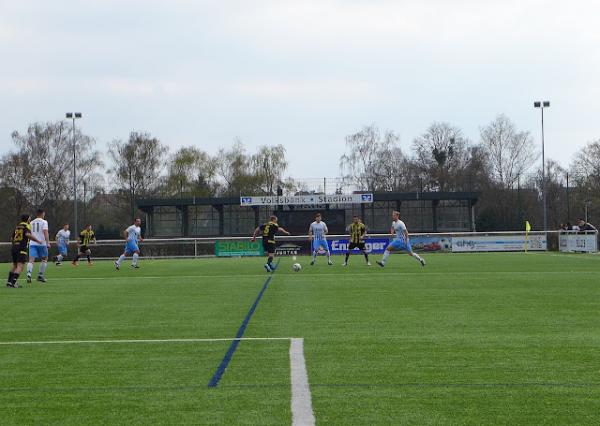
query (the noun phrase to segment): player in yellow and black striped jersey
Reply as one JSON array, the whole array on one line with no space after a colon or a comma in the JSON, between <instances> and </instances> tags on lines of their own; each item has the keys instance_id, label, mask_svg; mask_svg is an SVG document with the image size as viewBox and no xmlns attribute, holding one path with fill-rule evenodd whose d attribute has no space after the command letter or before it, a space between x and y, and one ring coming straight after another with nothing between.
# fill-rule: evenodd
<instances>
[{"instance_id":1,"label":"player in yellow and black striped jersey","mask_svg":"<svg viewBox=\"0 0 600 426\"><path fill-rule=\"evenodd\" d=\"M80 232L78 243L78 253L75 257L72 263L73 265L77 265L79 258L83 256L86 256L88 263L88 265L92 265L91 256L91 251L89 247L91 243L95 244L96 242L95 234L92 229L92 225L88 224L85 229Z\"/></svg>"},{"instance_id":2,"label":"player in yellow and black striped jersey","mask_svg":"<svg viewBox=\"0 0 600 426\"><path fill-rule=\"evenodd\" d=\"M259 234L262 236L262 240L264 251L268 258L267 262L264 266L267 272L273 272L276 266L272 264L275 254L276 245L275 240L275 235L280 231L286 235L290 235L290 233L278 224L278 219L275 215L271 215L269 222L262 224L255 229L252 239L253 243Z\"/></svg>"},{"instance_id":3,"label":"player in yellow and black striped jersey","mask_svg":"<svg viewBox=\"0 0 600 426\"><path fill-rule=\"evenodd\" d=\"M17 280L23 269L24 264L28 262L29 255L28 251L29 247L29 239L39 243L40 241L31 234L30 220L30 216L26 214L21 216L20 220L15 229L11 241L11 252L13 264L8 274L7 287L18 288Z\"/></svg>"},{"instance_id":4,"label":"player in yellow and black striped jersey","mask_svg":"<svg viewBox=\"0 0 600 426\"><path fill-rule=\"evenodd\" d=\"M362 251L365 257L368 266L371 265L369 261L368 254L366 249L365 240L367 233L365 224L361 222L360 218L356 214L353 218L353 222L347 228L347 232L349 233L350 237L348 248L343 266L347 266L347 265L351 251L357 248Z\"/></svg>"}]
</instances>

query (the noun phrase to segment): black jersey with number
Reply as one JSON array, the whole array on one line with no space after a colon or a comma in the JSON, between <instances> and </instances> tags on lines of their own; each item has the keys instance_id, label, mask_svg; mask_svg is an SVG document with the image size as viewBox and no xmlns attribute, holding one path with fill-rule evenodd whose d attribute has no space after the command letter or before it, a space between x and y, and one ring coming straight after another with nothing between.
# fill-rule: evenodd
<instances>
[{"instance_id":1,"label":"black jersey with number","mask_svg":"<svg viewBox=\"0 0 600 426\"><path fill-rule=\"evenodd\" d=\"M13 234L11 241L12 243L12 247L21 251L26 251L28 247L29 243L29 237L31 230L31 228L29 224L25 222L20 222L16 227Z\"/></svg>"},{"instance_id":2,"label":"black jersey with number","mask_svg":"<svg viewBox=\"0 0 600 426\"><path fill-rule=\"evenodd\" d=\"M275 241L275 236L279 229L279 225L277 223L273 222L267 222L259 227L263 240L263 242L274 243Z\"/></svg>"}]
</instances>

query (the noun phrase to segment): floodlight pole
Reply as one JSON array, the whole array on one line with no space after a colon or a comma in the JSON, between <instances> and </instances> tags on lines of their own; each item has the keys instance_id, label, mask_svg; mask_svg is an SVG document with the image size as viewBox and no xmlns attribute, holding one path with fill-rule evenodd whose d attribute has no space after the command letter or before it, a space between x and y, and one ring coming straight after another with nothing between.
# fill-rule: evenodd
<instances>
[{"instance_id":1,"label":"floodlight pole","mask_svg":"<svg viewBox=\"0 0 600 426\"><path fill-rule=\"evenodd\" d=\"M72 119L72 137L73 159L73 187L74 221L74 232L77 233L79 232L78 224L77 199L76 176L76 151L75 128L75 120L78 118L82 118L82 114L79 112L69 112L65 115L67 119Z\"/></svg>"},{"instance_id":2,"label":"floodlight pole","mask_svg":"<svg viewBox=\"0 0 600 426\"><path fill-rule=\"evenodd\" d=\"M547 207L546 186L545 163L545 155L544 122L544 108L550 107L550 101L535 101L534 104L534 108L541 108L541 117L542 151L542 186L543 208L543 230L547 232Z\"/></svg>"}]
</instances>

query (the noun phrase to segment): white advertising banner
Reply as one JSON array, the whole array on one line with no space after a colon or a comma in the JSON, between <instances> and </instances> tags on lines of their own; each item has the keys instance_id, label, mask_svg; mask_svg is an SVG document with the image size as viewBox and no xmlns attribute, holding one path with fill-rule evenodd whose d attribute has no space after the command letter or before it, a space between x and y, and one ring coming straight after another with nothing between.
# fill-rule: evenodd
<instances>
[{"instance_id":1,"label":"white advertising banner","mask_svg":"<svg viewBox=\"0 0 600 426\"><path fill-rule=\"evenodd\" d=\"M598 252L598 238L596 233L590 234L584 234L566 233L559 235L559 250L562 252Z\"/></svg>"},{"instance_id":2,"label":"white advertising banner","mask_svg":"<svg viewBox=\"0 0 600 426\"><path fill-rule=\"evenodd\" d=\"M240 206L258 206L281 205L305 205L328 204L350 204L373 203L373 194L368 194L351 194L347 195L333 194L332 195L318 194L290 196L244 196L240 197Z\"/></svg>"},{"instance_id":3,"label":"white advertising banner","mask_svg":"<svg viewBox=\"0 0 600 426\"><path fill-rule=\"evenodd\" d=\"M472 235L474 236L452 237L452 252L485 252L508 251L525 251L527 244L527 250L532 251L543 251L547 250L547 240L545 235L529 235L527 243L524 235L506 235L486 236Z\"/></svg>"}]
</instances>

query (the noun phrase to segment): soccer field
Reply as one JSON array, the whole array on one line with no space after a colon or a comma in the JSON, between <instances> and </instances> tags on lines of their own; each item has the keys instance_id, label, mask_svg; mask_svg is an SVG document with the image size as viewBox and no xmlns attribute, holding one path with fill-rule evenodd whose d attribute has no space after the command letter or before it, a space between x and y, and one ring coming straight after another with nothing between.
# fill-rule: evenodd
<instances>
[{"instance_id":1,"label":"soccer field","mask_svg":"<svg viewBox=\"0 0 600 426\"><path fill-rule=\"evenodd\" d=\"M262 268L265 259L141 260L139 270L131 270L127 262L118 273L109 262L96 262L93 267L49 266L47 284L25 284L21 289L1 289L0 306L3 322L0 341L0 424L222 424L283 425L292 423L290 338L301 338L313 410L317 425L456 424L597 424L600 411L600 261L599 255L509 254L429 254L425 269L407 256L393 255L385 268L367 267L359 255L352 256L349 267L341 267L342 258L334 258L335 266L327 266L323 257L311 268L307 258L299 258L303 268L298 274L292 271L290 258L284 258L270 280ZM216 387L208 387L246 318L245 338L281 338L241 340Z\"/></svg>"}]
</instances>

